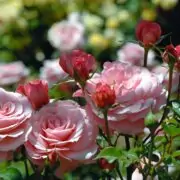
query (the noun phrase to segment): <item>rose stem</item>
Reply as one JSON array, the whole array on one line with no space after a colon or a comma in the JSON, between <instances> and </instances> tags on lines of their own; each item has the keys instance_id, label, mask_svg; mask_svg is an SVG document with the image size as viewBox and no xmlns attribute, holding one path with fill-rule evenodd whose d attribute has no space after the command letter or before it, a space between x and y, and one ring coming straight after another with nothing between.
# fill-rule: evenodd
<instances>
[{"instance_id":1,"label":"rose stem","mask_svg":"<svg viewBox=\"0 0 180 180\"><path fill-rule=\"evenodd\" d=\"M149 48L146 48L145 46L144 51L145 51L144 54L144 63L143 67L147 67L147 62L148 56Z\"/></svg>"},{"instance_id":2,"label":"rose stem","mask_svg":"<svg viewBox=\"0 0 180 180\"><path fill-rule=\"evenodd\" d=\"M109 146L113 146L111 142L109 130L108 117L108 109L105 109L104 111L105 125L106 132L107 136L107 139Z\"/></svg>"}]
</instances>

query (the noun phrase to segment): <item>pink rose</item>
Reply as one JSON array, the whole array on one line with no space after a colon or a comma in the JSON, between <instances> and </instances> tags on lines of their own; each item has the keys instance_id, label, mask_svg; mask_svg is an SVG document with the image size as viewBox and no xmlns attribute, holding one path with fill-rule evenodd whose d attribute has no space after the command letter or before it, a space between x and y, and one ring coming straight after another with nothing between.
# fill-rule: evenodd
<instances>
[{"instance_id":1,"label":"pink rose","mask_svg":"<svg viewBox=\"0 0 180 180\"><path fill-rule=\"evenodd\" d=\"M157 66L152 69L152 72L156 73L157 75L163 79L163 85L165 85L167 89L169 81L169 69L167 65L165 64L160 65L162 66ZM172 92L176 92L178 90L178 86L179 80L180 72L175 71L173 72L172 87Z\"/></svg>"},{"instance_id":2,"label":"pink rose","mask_svg":"<svg viewBox=\"0 0 180 180\"><path fill-rule=\"evenodd\" d=\"M27 83L24 85L19 85L17 89L17 93L18 92L28 97L28 98L31 103L34 110L36 110L40 108L44 105L48 104L49 100L48 91L48 86L46 81L42 80L34 80Z\"/></svg>"},{"instance_id":3,"label":"pink rose","mask_svg":"<svg viewBox=\"0 0 180 180\"><path fill-rule=\"evenodd\" d=\"M27 139L27 137L31 131L31 127L29 123L29 118L31 117L32 109L30 104L27 98L18 93L8 92L1 88L0 89L0 140L0 160L3 160L11 158L12 154L11 153L24 143Z\"/></svg>"},{"instance_id":4,"label":"pink rose","mask_svg":"<svg viewBox=\"0 0 180 180\"><path fill-rule=\"evenodd\" d=\"M142 132L144 127L144 119L148 112L151 110L155 112L159 110L165 104L166 100L165 96L166 92L161 83L158 77L144 68L118 62L109 63L111 62L107 62L104 64L104 68L101 74L95 74L93 78L87 81L85 89L86 93L87 102L89 102L88 108L88 112L93 112L96 116L96 120L98 124L103 125L105 121L103 118L104 116L92 100L92 96L95 92L97 83L103 83L107 84L112 87L115 91L116 98L114 103L109 110L108 115L109 125L111 129L119 131L126 134L134 134Z\"/></svg>"},{"instance_id":5,"label":"pink rose","mask_svg":"<svg viewBox=\"0 0 180 180\"><path fill-rule=\"evenodd\" d=\"M44 80L48 80L47 81L49 85L50 86L51 86L56 83L65 79L66 77L67 79L68 74L60 67L59 66L59 60L47 60L44 62L44 66L41 68L40 73L40 78Z\"/></svg>"},{"instance_id":6,"label":"pink rose","mask_svg":"<svg viewBox=\"0 0 180 180\"><path fill-rule=\"evenodd\" d=\"M140 45L132 43L128 43L126 44L119 50L118 50L117 54L118 58L117 60L121 62L130 64L134 65L141 66L144 64L144 47L143 49ZM147 63L148 61L148 67L151 67L157 64L157 63L155 59L155 53L151 50L149 50L148 54L148 58Z\"/></svg>"},{"instance_id":7,"label":"pink rose","mask_svg":"<svg viewBox=\"0 0 180 180\"><path fill-rule=\"evenodd\" d=\"M70 100L63 101L57 101L49 104L43 107L31 117L32 123L32 131L25 145L30 158L36 164L42 165L47 157L59 157L62 164L64 164L60 167L60 171L62 175L62 173L72 169L80 164L85 162L91 158L97 151L96 139L97 135L97 127L86 114L85 110L81 108L78 104Z\"/></svg>"},{"instance_id":8,"label":"pink rose","mask_svg":"<svg viewBox=\"0 0 180 180\"><path fill-rule=\"evenodd\" d=\"M84 26L79 22L81 21L73 20L65 20L54 24L53 25L48 32L48 39L52 46L60 50L61 51L70 51L76 48L77 48L81 47L84 41Z\"/></svg>"},{"instance_id":9,"label":"pink rose","mask_svg":"<svg viewBox=\"0 0 180 180\"><path fill-rule=\"evenodd\" d=\"M29 75L29 71L24 65L22 62L19 61L17 62L10 63L6 64L2 64L1 62L0 67L0 86L4 86L11 85L18 82L22 80Z\"/></svg>"}]
</instances>

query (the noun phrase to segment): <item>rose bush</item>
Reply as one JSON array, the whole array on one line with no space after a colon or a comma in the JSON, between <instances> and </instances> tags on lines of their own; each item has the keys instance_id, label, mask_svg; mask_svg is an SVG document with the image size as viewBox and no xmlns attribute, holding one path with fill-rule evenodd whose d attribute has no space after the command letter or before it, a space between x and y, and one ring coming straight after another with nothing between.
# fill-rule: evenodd
<instances>
[{"instance_id":1,"label":"rose bush","mask_svg":"<svg viewBox=\"0 0 180 180\"><path fill-rule=\"evenodd\" d=\"M180 133L180 77L178 71L180 57L180 48L171 44L164 48L158 48L158 42L167 36L160 37L161 33L161 28L157 23L141 21L136 30L136 34L139 41L140 46L136 44L127 44L123 46L120 53L125 57L120 57L121 62L117 61L104 63L103 68L96 61L94 56L81 50L73 50L61 49L60 56L59 65L57 66L57 60L53 62L53 66L47 64L47 76L52 74L53 80L59 79L59 82L48 87L48 83L44 80L34 80L18 86L16 93L6 91L0 88L0 160L9 160L0 164L0 179L11 179L15 177L17 180L28 179L56 180L61 178L68 179L87 179L125 179L129 180L142 179L160 179L179 180L179 149L180 145L179 141ZM153 67L148 57L151 48L156 49L161 56L164 62L163 67ZM104 17L109 15L107 24L108 28L115 28L119 24L116 17L110 13L115 13L115 9L111 5L111 11L102 11ZM79 22L80 13L75 13L70 16L68 22ZM37 54L39 61L48 54L44 54L38 50ZM67 77L61 81L61 70ZM104 38L98 38L99 46ZM106 50L104 49L103 56L107 58ZM65 28L61 32L66 33L69 31ZM108 8L110 4L107 4L102 7ZM52 72L57 67L59 71ZM103 37L99 32L93 32L98 34ZM68 41L72 38L70 34Z\"/></svg>"}]
</instances>

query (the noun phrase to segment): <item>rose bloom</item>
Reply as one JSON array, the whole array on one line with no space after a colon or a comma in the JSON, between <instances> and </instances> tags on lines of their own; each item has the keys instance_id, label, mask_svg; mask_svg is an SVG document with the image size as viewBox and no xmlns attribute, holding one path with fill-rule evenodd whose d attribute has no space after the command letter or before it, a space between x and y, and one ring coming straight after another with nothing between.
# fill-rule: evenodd
<instances>
[{"instance_id":1,"label":"rose bloom","mask_svg":"<svg viewBox=\"0 0 180 180\"><path fill-rule=\"evenodd\" d=\"M60 67L59 66L59 60L46 60L44 63L43 67L40 70L40 79L46 80L47 81L49 86L51 87L54 84L65 79L66 77L67 79L68 74Z\"/></svg>"},{"instance_id":2,"label":"rose bloom","mask_svg":"<svg viewBox=\"0 0 180 180\"><path fill-rule=\"evenodd\" d=\"M108 117L109 125L110 129L119 131L126 134L136 134L142 132L144 127L144 119L148 112L152 109L153 112L155 112L165 105L166 99L166 91L163 87L161 82L159 78L155 75L146 69L141 67L131 65L118 62L107 62L104 64L104 68L101 74L95 74L93 78L87 81L85 89L86 96L88 104L88 109L87 107L89 113L94 113L96 118L97 123L103 126L105 122L103 114L101 112L95 104L92 99L93 94L95 93L97 84L99 83L103 83L107 84L112 87L115 91L116 98L115 102L109 110L108 113Z\"/></svg>"},{"instance_id":3,"label":"rose bloom","mask_svg":"<svg viewBox=\"0 0 180 180\"><path fill-rule=\"evenodd\" d=\"M144 47L143 49L140 45L133 43L129 43L125 44L120 50L118 50L117 54L118 58L117 60L121 62L130 64L139 66L143 66L144 62ZM147 63L148 61L148 67L151 67L157 64L157 61L155 59L155 53L151 50L149 50L148 54L148 58Z\"/></svg>"},{"instance_id":4,"label":"rose bloom","mask_svg":"<svg viewBox=\"0 0 180 180\"><path fill-rule=\"evenodd\" d=\"M61 165L59 172L61 175L65 172L70 170L76 167L80 164L88 161L97 151L96 139L97 135L97 127L90 118L86 115L85 110L80 107L76 102L69 100L63 101L58 101L50 103L42 108L32 116L31 120L32 122L32 131L29 136L28 140L25 144L27 152L33 163L40 165L44 164L46 158L51 157L49 160L53 159L51 154L54 154L53 157L59 157Z\"/></svg>"},{"instance_id":5,"label":"rose bloom","mask_svg":"<svg viewBox=\"0 0 180 180\"><path fill-rule=\"evenodd\" d=\"M165 64L163 64L159 66L154 67L152 70L152 72L156 73L159 77L163 79L163 85L167 86L165 87L168 88L169 78L169 69L167 65L168 64L163 63ZM172 86L172 90L170 91L174 92L177 92L178 88L179 80L180 72L174 71L173 73Z\"/></svg>"},{"instance_id":6,"label":"rose bloom","mask_svg":"<svg viewBox=\"0 0 180 180\"><path fill-rule=\"evenodd\" d=\"M76 48L78 48L82 46L84 41L84 26L79 22L81 21L65 20L54 24L53 25L48 32L48 39L51 44L53 47L58 49L61 51L70 51Z\"/></svg>"},{"instance_id":7,"label":"rose bloom","mask_svg":"<svg viewBox=\"0 0 180 180\"><path fill-rule=\"evenodd\" d=\"M0 160L10 159L12 155L13 150L14 151L20 146L27 140L27 137L31 130L31 127L29 123L29 120L31 116L32 111L31 106L27 98L18 93L8 92L1 88L0 89L0 100L1 98L0 105Z\"/></svg>"},{"instance_id":8,"label":"rose bloom","mask_svg":"<svg viewBox=\"0 0 180 180\"><path fill-rule=\"evenodd\" d=\"M0 63L0 86L4 86L11 85L15 83L17 83L24 79L25 78L29 75L29 70L25 67L23 63L19 61L15 62L9 63L8 64Z\"/></svg>"}]
</instances>

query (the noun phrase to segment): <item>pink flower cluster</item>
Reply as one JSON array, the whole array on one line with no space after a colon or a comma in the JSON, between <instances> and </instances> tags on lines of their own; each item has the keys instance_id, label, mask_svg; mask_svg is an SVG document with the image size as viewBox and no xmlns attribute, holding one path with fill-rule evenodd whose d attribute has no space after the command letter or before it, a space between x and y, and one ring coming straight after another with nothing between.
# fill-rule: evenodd
<instances>
[{"instance_id":1,"label":"pink flower cluster","mask_svg":"<svg viewBox=\"0 0 180 180\"><path fill-rule=\"evenodd\" d=\"M0 88L0 145L1 146L0 153L0 160L8 159L12 159L13 152L19 147L24 144L29 157L34 164L43 165L48 158L51 164L59 160L64 163L56 173L61 175L65 172L77 167L81 164L89 161L94 156L97 151L96 139L97 135L97 127L91 117L87 115L86 111L75 102L70 100L58 101L49 101L47 82L42 80L35 80L19 86L16 93L8 92Z\"/></svg>"},{"instance_id":2,"label":"pink flower cluster","mask_svg":"<svg viewBox=\"0 0 180 180\"><path fill-rule=\"evenodd\" d=\"M88 112L94 113L96 121L100 125L104 126L105 121L103 115L96 105L92 99L95 92L96 94L97 85L100 83L107 84L114 89L116 98L114 103L108 112L108 116L109 126L111 129L116 130L122 133L129 134L136 134L142 132L144 125L144 119L148 112L152 110L152 111L156 112L162 108L165 104L166 98L166 92L163 88L161 80L157 76L146 69L141 67L131 65L118 62L105 62L103 71L99 74L95 74L89 81L88 79L85 89L86 95L85 95L88 100Z\"/></svg>"}]
</instances>

